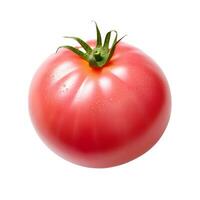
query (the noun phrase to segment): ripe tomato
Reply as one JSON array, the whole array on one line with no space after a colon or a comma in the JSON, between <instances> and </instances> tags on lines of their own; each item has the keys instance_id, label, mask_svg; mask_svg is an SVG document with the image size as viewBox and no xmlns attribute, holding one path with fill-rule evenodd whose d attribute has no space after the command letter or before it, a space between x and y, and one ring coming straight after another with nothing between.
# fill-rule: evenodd
<instances>
[{"instance_id":1,"label":"ripe tomato","mask_svg":"<svg viewBox=\"0 0 200 200\"><path fill-rule=\"evenodd\" d=\"M117 42L116 48L113 50L112 55L103 66L93 65L85 60L83 55L77 55L70 50L77 51L70 47L60 48L58 52L48 58L38 70L31 84L29 99L29 107L32 120L35 127L39 135L47 145L59 155L68 160L81 165L91 167L109 167L125 163L141 155L153 146L161 136L167 125L170 114L170 93L167 81L163 73L157 65L152 59L136 48L122 42ZM101 53L101 38L97 26L97 49L92 53L97 53L96 61L100 61L98 49L103 57L105 52ZM94 48L95 43L94 40L87 43ZM74 38L81 44L82 40L77 40L80 38Z\"/></svg>"}]
</instances>

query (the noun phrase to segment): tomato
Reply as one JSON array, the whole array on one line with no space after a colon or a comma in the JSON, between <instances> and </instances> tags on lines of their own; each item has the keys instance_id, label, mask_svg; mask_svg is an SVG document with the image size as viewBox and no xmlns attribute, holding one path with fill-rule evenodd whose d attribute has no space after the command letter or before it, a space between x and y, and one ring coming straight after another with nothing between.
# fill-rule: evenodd
<instances>
[{"instance_id":1,"label":"tomato","mask_svg":"<svg viewBox=\"0 0 200 200\"><path fill-rule=\"evenodd\" d=\"M163 133L167 125L170 115L171 104L169 87L166 79L163 73L156 63L139 49L117 40L117 44L108 62L104 62L103 66L93 66L83 59L84 55L78 55L74 53L74 49L68 46L61 48L44 62L35 75L30 88L29 103L29 108L32 121L39 135L48 146L59 155L65 159L80 165L90 167L109 167L122 164L134 159L141 155L151 148L159 139ZM97 26L97 42L93 41L86 42L93 47L97 44L99 50L101 42ZM80 38L74 38L81 44Z\"/></svg>"}]
</instances>

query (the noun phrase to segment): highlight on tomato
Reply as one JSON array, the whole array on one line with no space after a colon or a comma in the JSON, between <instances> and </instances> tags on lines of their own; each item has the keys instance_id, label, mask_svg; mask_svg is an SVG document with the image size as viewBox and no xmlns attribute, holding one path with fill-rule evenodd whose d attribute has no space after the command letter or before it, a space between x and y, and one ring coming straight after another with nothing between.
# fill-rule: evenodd
<instances>
[{"instance_id":1,"label":"highlight on tomato","mask_svg":"<svg viewBox=\"0 0 200 200\"><path fill-rule=\"evenodd\" d=\"M98 168L110 167L122 164L132 160L143 154L151 148L159 139L162 135L168 123L171 110L171 102L169 86L164 74L156 63L147 55L137 48L123 42L119 39L116 31L109 31L102 42L102 37L96 22L97 39L86 42L77 37L66 37L74 40L81 45L77 47L69 46L62 46L41 65L34 77L31 84L29 96L29 105L30 115L34 126L37 132L46 145L56 153L65 159L74 163L84 166ZM111 44L111 35L115 35Z\"/></svg>"}]
</instances>

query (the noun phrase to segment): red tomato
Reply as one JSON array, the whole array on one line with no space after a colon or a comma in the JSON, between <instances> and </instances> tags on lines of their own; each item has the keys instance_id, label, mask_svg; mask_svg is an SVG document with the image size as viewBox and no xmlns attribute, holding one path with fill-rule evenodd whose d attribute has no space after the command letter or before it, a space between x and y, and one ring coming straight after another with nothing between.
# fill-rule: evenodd
<instances>
[{"instance_id":1,"label":"red tomato","mask_svg":"<svg viewBox=\"0 0 200 200\"><path fill-rule=\"evenodd\" d=\"M90 66L87 61L65 48L60 48L58 52L46 60L36 74L31 85L29 99L29 107L32 120L35 127L39 135L50 148L65 159L77 164L89 167L109 167L125 163L136 158L148 150L158 141L166 127L170 116L170 93L167 81L163 73L154 61L142 52L136 48L121 42L119 42L111 59L107 64L100 68ZM93 47L95 42L87 42Z\"/></svg>"}]
</instances>

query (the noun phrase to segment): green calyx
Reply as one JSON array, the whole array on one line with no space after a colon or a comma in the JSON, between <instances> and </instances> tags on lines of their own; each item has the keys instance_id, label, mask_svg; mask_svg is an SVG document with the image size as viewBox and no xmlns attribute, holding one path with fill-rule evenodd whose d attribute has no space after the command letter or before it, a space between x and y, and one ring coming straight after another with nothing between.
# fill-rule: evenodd
<instances>
[{"instance_id":1,"label":"green calyx","mask_svg":"<svg viewBox=\"0 0 200 200\"><path fill-rule=\"evenodd\" d=\"M68 38L73 39L78 42L85 51L85 52L82 51L72 46L61 46L57 49L62 48L66 48L78 55L89 63L91 67L95 67L100 68L107 64L110 60L112 56L114 53L116 46L125 36L124 36L118 40L117 39L118 36L117 31L113 30L108 32L105 37L104 43L102 45L102 39L101 34L98 27L96 22L95 21L97 37L96 43L96 47L95 48L91 48L86 42L81 39L77 37L69 37L67 36L63 38ZM109 49L109 45L112 32L113 33L115 33L115 37L111 47Z\"/></svg>"}]
</instances>

